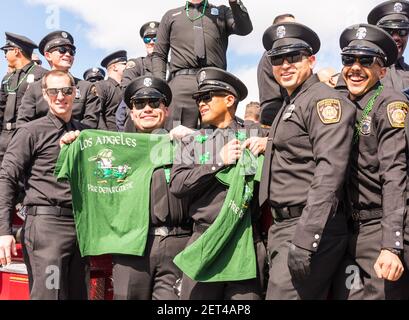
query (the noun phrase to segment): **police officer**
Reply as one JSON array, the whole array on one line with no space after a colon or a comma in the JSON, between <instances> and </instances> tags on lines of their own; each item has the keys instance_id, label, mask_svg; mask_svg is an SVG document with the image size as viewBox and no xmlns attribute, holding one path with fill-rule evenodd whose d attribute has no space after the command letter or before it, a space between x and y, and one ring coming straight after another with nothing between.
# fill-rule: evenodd
<instances>
[{"instance_id":1,"label":"police officer","mask_svg":"<svg viewBox=\"0 0 409 320\"><path fill-rule=\"evenodd\" d=\"M93 83L99 81L104 80L105 76L105 72L102 68L98 68L94 67L86 70L83 75L83 79L86 81L92 82Z\"/></svg>"},{"instance_id":2,"label":"police officer","mask_svg":"<svg viewBox=\"0 0 409 320\"><path fill-rule=\"evenodd\" d=\"M259 97L261 108L260 123L265 126L271 126L272 123L279 110L282 106L287 91L281 87L274 78L272 71L272 67L270 59L266 50L260 60L257 70L257 80L259 91ZM273 24L284 22L295 22L295 17L291 14L282 14L275 17Z\"/></svg>"},{"instance_id":3,"label":"police officer","mask_svg":"<svg viewBox=\"0 0 409 320\"><path fill-rule=\"evenodd\" d=\"M216 178L217 173L240 158L242 151L242 143L236 137L239 131L248 137L262 135L261 127L256 124L246 127L242 120L235 117L237 105L247 96L247 88L237 77L219 68L208 67L200 70L197 75L198 89L194 94L203 123L208 126L208 130L203 129L190 136L183 139L171 173L170 191L178 197L187 197L189 204L189 214L194 221L193 234L189 241L188 245L198 239L215 220L221 210L228 191L227 187ZM205 282L197 282L191 279L187 275L183 275L181 290L181 299L185 300L190 299L260 299L261 295L260 283L257 278L239 281ZM260 147L257 141L252 141L250 137L245 143L253 153L258 154ZM261 242L255 240L258 261L262 262L265 256ZM200 154L205 150L209 150L208 159L203 163L202 159L207 153ZM258 212L253 210L252 214L256 221Z\"/></svg>"},{"instance_id":4,"label":"police officer","mask_svg":"<svg viewBox=\"0 0 409 320\"><path fill-rule=\"evenodd\" d=\"M0 172L0 264L5 265L11 263L11 254L16 255L15 239L11 234L11 215L14 211L14 203L17 193L19 180L24 176L26 196L23 203L28 207L28 214L23 227L23 253L29 276L30 298L51 300L64 299L87 299L86 269L86 262L81 257L77 242L75 226L72 210L72 204L69 184L58 182L54 174L55 167L60 150L59 138L68 131L82 128L80 123L72 119L72 110L76 87L74 79L67 73L56 69L46 74L41 80L44 98L49 105L49 111L46 116L28 123L17 129L5 154ZM61 108L62 103L65 107Z\"/></svg>"},{"instance_id":5,"label":"police officer","mask_svg":"<svg viewBox=\"0 0 409 320\"><path fill-rule=\"evenodd\" d=\"M320 40L315 32L302 24L287 22L274 25L266 30L263 36L263 44L269 55L273 66L273 74L278 83L287 90L288 95L283 106L272 124L266 149L259 194L260 206L268 201L272 208L274 223L269 229L268 242L269 262L270 268L266 299L326 299L333 276L346 248L347 240L346 220L341 208L342 191L352 140L355 111L350 102L336 91L319 81L318 77L312 72L315 62L315 55L320 47Z\"/></svg>"},{"instance_id":6,"label":"police officer","mask_svg":"<svg viewBox=\"0 0 409 320\"><path fill-rule=\"evenodd\" d=\"M52 70L60 70L68 72L72 66L76 52L76 49L72 35L65 31L54 31L45 36L40 42L39 46L39 50L49 63ZM96 92L95 87L92 83L75 78L76 87L77 87L73 108L73 115L74 119L78 120L89 128L97 128L100 112L100 102ZM18 113L17 122L17 127L25 123L46 115L48 111L48 105L42 94L41 82L37 81L31 85L24 96Z\"/></svg>"},{"instance_id":7,"label":"police officer","mask_svg":"<svg viewBox=\"0 0 409 320\"><path fill-rule=\"evenodd\" d=\"M6 32L6 44L0 49L4 51L9 66L13 71L5 76L1 85L1 94L2 98L0 102L0 122L2 125L2 130L0 136L0 164L6 150L12 135L16 128L17 113L21 104L22 98L29 85L38 80L45 74L46 70L39 66L35 65L31 58L33 50L38 47L34 42L24 36L8 32Z\"/></svg>"},{"instance_id":8,"label":"police officer","mask_svg":"<svg viewBox=\"0 0 409 320\"><path fill-rule=\"evenodd\" d=\"M226 69L227 65L226 56L228 38L231 34L248 35L253 29L248 13L241 0L229 0L230 8L224 5L218 6L212 5L206 0L191 0L186 2L186 6L170 10L163 16L158 31L158 37L153 54L153 75L165 79L169 51L172 50L170 61L170 71L172 79L169 84L174 95L173 101L170 107L170 116L166 124L166 128L172 128L179 124L192 128L197 128L199 114L197 108L192 101L191 96L196 89L195 76L200 68L210 66Z\"/></svg>"},{"instance_id":9,"label":"police officer","mask_svg":"<svg viewBox=\"0 0 409 320\"><path fill-rule=\"evenodd\" d=\"M344 30L340 38L340 43L343 67L342 75L349 91L349 97L354 104L357 112L348 183L348 195L352 205L351 219L352 227L343 274L335 291L335 298L364 299L402 299L406 285L402 276L403 269L401 255L403 247L403 223L406 212L406 172L407 168L405 152L406 145L405 140L404 124L408 109L408 104L403 94L390 87L383 86L380 81L398 56L398 51L393 39L387 32L375 26L366 24L357 24ZM346 278L351 276L351 266L357 266L358 270L354 271L360 280L350 286L346 286Z\"/></svg>"},{"instance_id":10,"label":"police officer","mask_svg":"<svg viewBox=\"0 0 409 320\"><path fill-rule=\"evenodd\" d=\"M115 299L168 300L174 300L178 299L177 287L181 277L181 271L173 264L173 259L185 246L191 233L191 224L185 201L178 199L169 192L169 185L170 167L155 169L152 178L150 197L150 226L145 255L141 257L126 255L113 255L114 264L113 271L114 293ZM166 82L160 79L149 76L142 76L133 81L127 86L124 99L130 110L130 116L135 126L126 132L153 133L168 133L162 129L166 118L168 106L172 99L172 93ZM135 195L136 202L139 196Z\"/></svg>"},{"instance_id":11,"label":"police officer","mask_svg":"<svg viewBox=\"0 0 409 320\"><path fill-rule=\"evenodd\" d=\"M101 104L101 113L98 128L104 130L117 131L116 120L116 112L118 107L122 100L122 91L120 85L127 61L127 53L124 49L110 54L101 61L101 66L107 69L108 79L96 83L96 88Z\"/></svg>"},{"instance_id":12,"label":"police officer","mask_svg":"<svg viewBox=\"0 0 409 320\"><path fill-rule=\"evenodd\" d=\"M157 37L157 30L159 26L159 22L153 21L149 21L143 25L140 29L140 36L143 40L147 54L145 57L141 57L134 59L129 59L125 69L121 83L122 90L125 90L127 86L130 82L134 80L138 77L145 75L152 75L153 71L152 64L152 56L153 50ZM122 101L117 110L116 119L117 123L117 127L119 131L123 131L126 123L128 122L127 126L128 130L133 128L133 124L129 117L129 110L124 101Z\"/></svg>"},{"instance_id":13,"label":"police officer","mask_svg":"<svg viewBox=\"0 0 409 320\"><path fill-rule=\"evenodd\" d=\"M401 91L409 88L409 66L404 61L403 55L408 42L409 28L409 1L404 1L394 0L392 1L386 1L376 6L368 15L368 23L371 24L376 25L384 30L392 36L398 48L398 59L388 69L386 75L381 83L387 87L391 87L398 91Z\"/></svg>"}]
</instances>

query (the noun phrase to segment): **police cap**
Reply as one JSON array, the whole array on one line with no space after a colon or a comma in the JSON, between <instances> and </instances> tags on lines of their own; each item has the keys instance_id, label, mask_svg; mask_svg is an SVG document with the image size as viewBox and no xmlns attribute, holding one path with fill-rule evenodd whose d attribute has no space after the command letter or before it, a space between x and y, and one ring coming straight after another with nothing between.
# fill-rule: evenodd
<instances>
[{"instance_id":1,"label":"police cap","mask_svg":"<svg viewBox=\"0 0 409 320\"><path fill-rule=\"evenodd\" d=\"M148 35L155 35L157 34L157 30L159 26L159 22L155 21L151 21L146 23L141 27L140 32L141 39Z\"/></svg>"},{"instance_id":2,"label":"police cap","mask_svg":"<svg viewBox=\"0 0 409 320\"><path fill-rule=\"evenodd\" d=\"M28 38L24 36L8 32L5 32L6 38L6 42L4 46L0 48L2 50L13 47L16 47L20 49L26 53L27 55L31 56L32 53L34 49L38 48L37 44Z\"/></svg>"},{"instance_id":3,"label":"police cap","mask_svg":"<svg viewBox=\"0 0 409 320\"><path fill-rule=\"evenodd\" d=\"M193 94L193 98L199 96L204 93L212 91L224 91L228 92L232 94L240 101L244 100L247 96L248 92L247 88L243 82L238 78L232 74L222 69L214 67L207 67L201 69L197 74L196 78L198 83L198 90Z\"/></svg>"},{"instance_id":4,"label":"police cap","mask_svg":"<svg viewBox=\"0 0 409 320\"><path fill-rule=\"evenodd\" d=\"M163 80L159 78L148 76L142 76L137 78L128 85L125 91L124 96L124 100L128 107L132 109L131 100L135 99L164 99L166 106L169 106L172 100L172 93L170 88L167 83Z\"/></svg>"},{"instance_id":5,"label":"police cap","mask_svg":"<svg viewBox=\"0 0 409 320\"><path fill-rule=\"evenodd\" d=\"M398 54L398 50L395 42L391 36L387 32L376 26L368 24L356 24L345 29L340 36L340 46L342 51L341 55L370 55L380 57L385 62L385 66L389 66L396 62Z\"/></svg>"},{"instance_id":6,"label":"police cap","mask_svg":"<svg viewBox=\"0 0 409 320\"><path fill-rule=\"evenodd\" d=\"M369 14L367 19L369 24L377 25L379 27L387 29L409 29L409 1L387 1L380 4L373 9Z\"/></svg>"},{"instance_id":7,"label":"police cap","mask_svg":"<svg viewBox=\"0 0 409 320\"><path fill-rule=\"evenodd\" d=\"M63 46L69 46L73 48L74 50L76 49L74 45L74 40L71 34L65 31L54 31L45 36L40 42L39 47L39 51L43 56L45 52L49 52L52 48Z\"/></svg>"},{"instance_id":8,"label":"police cap","mask_svg":"<svg viewBox=\"0 0 409 320\"><path fill-rule=\"evenodd\" d=\"M317 34L310 28L302 24L294 22L286 22L282 23L271 25L264 33L263 38L263 45L269 56L276 56L286 54L290 52L301 51L305 50L312 54L316 54L320 48L320 40Z\"/></svg>"},{"instance_id":9,"label":"police cap","mask_svg":"<svg viewBox=\"0 0 409 320\"><path fill-rule=\"evenodd\" d=\"M127 62L127 53L125 50L121 50L110 54L104 58L101 62L101 66L105 68L107 68L112 64L119 62Z\"/></svg>"},{"instance_id":10,"label":"police cap","mask_svg":"<svg viewBox=\"0 0 409 320\"><path fill-rule=\"evenodd\" d=\"M95 68L95 67L86 70L83 75L83 79L87 81L94 82L102 80L105 78L105 71L101 68Z\"/></svg>"}]
</instances>

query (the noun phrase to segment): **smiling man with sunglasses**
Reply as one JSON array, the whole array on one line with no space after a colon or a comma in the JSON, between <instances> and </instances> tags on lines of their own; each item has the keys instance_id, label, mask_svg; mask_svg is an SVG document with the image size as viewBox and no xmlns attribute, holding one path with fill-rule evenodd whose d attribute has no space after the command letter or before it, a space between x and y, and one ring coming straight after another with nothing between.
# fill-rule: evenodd
<instances>
[{"instance_id":1,"label":"smiling man with sunglasses","mask_svg":"<svg viewBox=\"0 0 409 320\"><path fill-rule=\"evenodd\" d=\"M345 174L351 149L355 111L350 102L336 91L320 81L313 71L315 56L320 47L320 41L316 32L301 24L288 22L274 25L266 30L263 37L263 44L271 60L273 74L279 85L286 89L288 95L283 106L273 122L269 134L260 186L259 201L262 206L267 200L271 207L274 223L270 228L268 236L269 261L270 271L266 299L326 299L339 262L345 252L347 243L347 231L345 217L341 200Z\"/></svg>"},{"instance_id":2,"label":"smiling man with sunglasses","mask_svg":"<svg viewBox=\"0 0 409 320\"><path fill-rule=\"evenodd\" d=\"M406 212L406 147L404 125L409 108L406 99L403 94L389 87L384 87L380 81L389 67L395 62L399 52L392 37L385 31L375 26L367 24L358 24L345 29L340 37L340 44L343 67L342 76L347 86L349 99L353 102L357 111L355 128L347 182L347 198L350 203L349 216L351 228L347 253L341 266L334 292L334 298L343 299L404 299L404 288L403 265L400 258L403 247L403 223ZM347 285L352 269L356 270L355 274L357 281L352 285Z\"/></svg>"},{"instance_id":3,"label":"smiling man with sunglasses","mask_svg":"<svg viewBox=\"0 0 409 320\"><path fill-rule=\"evenodd\" d=\"M9 142L16 128L17 113L21 104L23 96L30 84L40 79L47 71L43 68L36 65L31 59L33 50L38 47L33 41L24 36L8 32L6 32L6 44L1 48L4 52L9 67L13 69L13 72L5 76L1 84L1 95L3 98L0 102L0 123L2 128L0 135L0 164Z\"/></svg>"},{"instance_id":4,"label":"smiling man with sunglasses","mask_svg":"<svg viewBox=\"0 0 409 320\"><path fill-rule=\"evenodd\" d=\"M72 201L69 183L63 182L57 182L54 172L60 149L59 139L67 132L71 130L81 130L82 126L79 122L72 119L72 109L76 91L75 82L71 75L62 71L54 70L47 73L41 80L42 94L49 107L46 116L24 125L16 130L4 158L0 173L0 265L10 263L11 254L16 255L15 240L11 234L10 219L18 189L18 181L24 177L26 197L23 204L27 206L27 216L24 224L22 240L24 258L29 276L30 298L36 300L87 299L86 262L80 255L72 210ZM50 273L54 274L54 278L50 281Z\"/></svg>"},{"instance_id":5,"label":"smiling man with sunglasses","mask_svg":"<svg viewBox=\"0 0 409 320\"><path fill-rule=\"evenodd\" d=\"M381 28L391 35L397 46L398 50L398 56L396 61L388 67L385 77L382 79L382 83L387 87L391 87L398 91L409 89L409 65L405 63L403 55L407 45L409 30L409 2L405 0L395 0L391 1L385 1L376 6L369 14L367 19L369 24L375 25Z\"/></svg>"},{"instance_id":6,"label":"smiling man with sunglasses","mask_svg":"<svg viewBox=\"0 0 409 320\"><path fill-rule=\"evenodd\" d=\"M229 188L219 180L216 175L224 169L235 163L242 156L243 148L247 146L255 155L262 151L258 142L251 143L251 137L262 135L261 127L256 124L246 126L243 121L235 117L237 106L247 95L247 88L240 79L222 69L211 67L200 69L196 77L198 86L193 96L205 128L183 139L175 159L171 174L170 189L177 197L188 199L189 203L189 214L192 218L194 223L193 233L188 244L192 244L204 234L207 229L215 224L217 231L222 232L225 227L216 223L218 217L221 212ZM222 300L251 299L261 299L261 290L259 279L260 274L253 278L246 277L236 281L237 274L230 274L231 281L214 281L204 282L191 279L188 275L184 274L182 279L181 290L181 300L216 299ZM254 245L259 265L264 266L265 248L254 233ZM258 211L254 210L254 202L251 202L251 215L257 222ZM197 260L202 259L198 251ZM254 224L254 230L258 229Z\"/></svg>"},{"instance_id":7,"label":"smiling man with sunglasses","mask_svg":"<svg viewBox=\"0 0 409 320\"><path fill-rule=\"evenodd\" d=\"M76 49L72 35L65 31L54 31L45 36L40 42L39 46L39 50L49 63L52 70L57 70L69 72L73 64L76 53ZM74 119L78 120L86 126L90 128L97 128L100 114L100 102L96 93L95 84L75 78L76 94L73 103L73 115ZM48 111L48 106L42 94L41 82L37 81L30 86L23 98L21 107L18 112L17 125L18 126L46 115Z\"/></svg>"}]
</instances>

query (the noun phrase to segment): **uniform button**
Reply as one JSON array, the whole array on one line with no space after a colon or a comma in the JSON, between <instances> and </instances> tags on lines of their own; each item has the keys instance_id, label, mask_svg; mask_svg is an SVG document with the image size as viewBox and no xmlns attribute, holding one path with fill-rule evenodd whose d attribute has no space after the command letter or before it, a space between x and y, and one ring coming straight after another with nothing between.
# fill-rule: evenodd
<instances>
[{"instance_id":1,"label":"uniform button","mask_svg":"<svg viewBox=\"0 0 409 320\"><path fill-rule=\"evenodd\" d=\"M399 237L401 234L398 230L396 233L396 237L397 235Z\"/></svg>"},{"instance_id":2,"label":"uniform button","mask_svg":"<svg viewBox=\"0 0 409 320\"><path fill-rule=\"evenodd\" d=\"M317 240L321 237L320 236L319 234L315 234L314 238Z\"/></svg>"},{"instance_id":3,"label":"uniform button","mask_svg":"<svg viewBox=\"0 0 409 320\"><path fill-rule=\"evenodd\" d=\"M395 244L398 248L400 246L400 242L398 240L396 243L395 241Z\"/></svg>"},{"instance_id":4,"label":"uniform button","mask_svg":"<svg viewBox=\"0 0 409 320\"><path fill-rule=\"evenodd\" d=\"M211 171L215 171L216 169L216 167L214 165L211 169L213 170Z\"/></svg>"},{"instance_id":5,"label":"uniform button","mask_svg":"<svg viewBox=\"0 0 409 320\"><path fill-rule=\"evenodd\" d=\"M318 245L315 241L313 244L313 248L316 248Z\"/></svg>"}]
</instances>

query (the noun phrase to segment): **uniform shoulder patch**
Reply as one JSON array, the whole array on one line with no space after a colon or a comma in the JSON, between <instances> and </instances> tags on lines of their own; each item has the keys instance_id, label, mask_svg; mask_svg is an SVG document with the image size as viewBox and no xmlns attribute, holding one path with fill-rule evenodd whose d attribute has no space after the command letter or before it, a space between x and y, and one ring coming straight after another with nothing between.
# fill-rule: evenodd
<instances>
[{"instance_id":1,"label":"uniform shoulder patch","mask_svg":"<svg viewBox=\"0 0 409 320\"><path fill-rule=\"evenodd\" d=\"M392 127L397 128L404 128L405 120L409 109L408 104L402 101L396 101L387 105L387 112L389 121Z\"/></svg>"},{"instance_id":2,"label":"uniform shoulder patch","mask_svg":"<svg viewBox=\"0 0 409 320\"><path fill-rule=\"evenodd\" d=\"M136 65L136 63L134 61L130 60L129 60L126 65L126 69L134 68Z\"/></svg>"},{"instance_id":3,"label":"uniform shoulder patch","mask_svg":"<svg viewBox=\"0 0 409 320\"><path fill-rule=\"evenodd\" d=\"M340 121L342 112L340 100L336 99L322 99L324 100L320 100L317 104L317 111L321 121L325 124L330 124L337 123Z\"/></svg>"},{"instance_id":4,"label":"uniform shoulder patch","mask_svg":"<svg viewBox=\"0 0 409 320\"><path fill-rule=\"evenodd\" d=\"M91 90L91 92L94 96L98 96L97 89L95 85L92 85L90 92Z\"/></svg>"}]
</instances>

